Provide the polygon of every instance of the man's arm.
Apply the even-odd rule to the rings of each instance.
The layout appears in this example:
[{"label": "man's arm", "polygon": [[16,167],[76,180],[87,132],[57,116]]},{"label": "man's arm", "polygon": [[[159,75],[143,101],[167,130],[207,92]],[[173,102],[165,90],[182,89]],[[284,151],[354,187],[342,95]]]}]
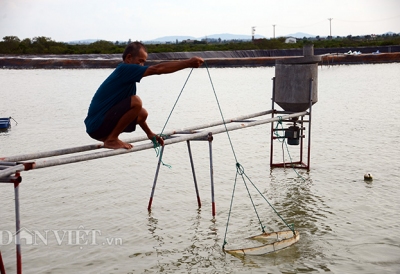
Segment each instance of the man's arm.
[{"label": "man's arm", "polygon": [[171,73],[187,68],[196,68],[200,67],[203,63],[205,61],[201,58],[199,57],[193,57],[191,58],[186,60],[165,62],[155,65],[149,66],[145,72],[143,76],[144,77],[156,74],[166,74]]}]

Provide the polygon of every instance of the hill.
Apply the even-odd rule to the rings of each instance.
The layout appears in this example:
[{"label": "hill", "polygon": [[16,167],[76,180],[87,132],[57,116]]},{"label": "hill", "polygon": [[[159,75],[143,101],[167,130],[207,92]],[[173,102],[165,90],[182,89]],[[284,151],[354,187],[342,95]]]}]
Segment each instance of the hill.
[{"label": "hill", "polygon": [[314,35],[306,33],[300,32],[296,32],[298,33],[288,34],[282,37],[289,37],[302,38],[306,37],[308,38],[312,37],[316,37],[316,35]]},{"label": "hill", "polygon": [[[176,42],[176,41],[180,42],[184,40],[196,40],[200,41],[204,39],[211,39],[232,40],[250,40],[252,39],[251,35],[233,34],[225,33],[221,33],[223,34],[217,34],[209,35],[201,37],[185,36],[166,36],[157,38],[152,40],[144,41],[146,43],[159,43],[172,42]],[[266,38],[263,36],[259,35],[255,35],[255,38],[257,39]]]}]

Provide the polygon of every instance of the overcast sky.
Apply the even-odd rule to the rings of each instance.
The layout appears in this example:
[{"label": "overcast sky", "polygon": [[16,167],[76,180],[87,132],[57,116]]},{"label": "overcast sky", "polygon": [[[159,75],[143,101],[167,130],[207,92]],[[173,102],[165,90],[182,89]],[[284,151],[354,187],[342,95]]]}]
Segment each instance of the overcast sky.
[{"label": "overcast sky", "polygon": [[391,31],[400,34],[400,0],[243,0],[112,0],[0,0],[0,40],[5,36],[17,36],[21,39],[42,36],[48,37],[56,41],[64,42],[87,39],[100,39],[112,41],[140,40],[144,41],[166,36],[191,36],[199,38],[209,35],[226,33],[251,35],[251,29],[255,25],[255,33],[269,38],[273,36],[273,25],[275,25],[275,33],[276,37],[299,32],[323,36],[329,35],[331,17],[332,36],[338,36],[374,34],[381,34]]}]

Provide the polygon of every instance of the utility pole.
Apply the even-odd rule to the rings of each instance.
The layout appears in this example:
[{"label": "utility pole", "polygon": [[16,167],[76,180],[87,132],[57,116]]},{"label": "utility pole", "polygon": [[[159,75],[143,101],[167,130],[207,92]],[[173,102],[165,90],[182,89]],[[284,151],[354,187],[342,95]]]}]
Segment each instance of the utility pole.
[{"label": "utility pole", "polygon": [[255,31],[255,26],[253,26],[252,29],[252,41],[254,41]]},{"label": "utility pole", "polygon": [[330,22],[330,39],[332,39],[331,25],[331,22],[333,18],[328,18],[328,19]]},{"label": "utility pole", "polygon": [[271,26],[273,26],[273,37],[275,40],[275,27],[276,25],[275,24]]}]

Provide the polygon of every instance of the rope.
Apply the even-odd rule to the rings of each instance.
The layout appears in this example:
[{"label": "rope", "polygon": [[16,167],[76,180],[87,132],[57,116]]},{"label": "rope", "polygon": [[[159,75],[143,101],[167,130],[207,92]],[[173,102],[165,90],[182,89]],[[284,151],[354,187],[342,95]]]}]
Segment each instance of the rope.
[{"label": "rope", "polygon": [[[243,176],[243,175],[247,177],[251,183],[251,180],[248,178],[244,171],[244,168],[238,163],[236,163],[237,170],[237,174],[241,175],[245,186],[248,194],[250,198],[251,202],[253,206],[253,208],[259,221],[259,223],[261,227],[262,232],[265,233],[265,229],[264,231],[265,226],[263,226],[260,218],[256,209],[256,207],[253,200],[246,182]],[[252,182],[253,186],[255,185]]]},{"label": "rope", "polygon": [[[169,136],[163,134],[163,133],[168,122],[174,110],[186,85],[192,73],[193,69],[194,68],[192,68],[176,100],[171,110],[163,127],[159,136],[165,139],[166,138]],[[160,152],[160,144],[157,142],[156,137],[157,136],[153,136],[151,140],[153,144],[153,146],[156,152],[156,157],[160,156],[159,157],[160,159],[159,160],[163,165],[169,167],[167,168],[172,168],[172,166],[164,163],[162,160],[162,155]]]},{"label": "rope", "polygon": [[[163,165],[169,168],[172,168],[172,166],[168,164],[165,164],[162,160],[162,155],[160,147],[160,145],[157,141],[156,139],[156,135],[154,136],[153,136],[151,140],[153,144],[153,148],[155,149],[156,153],[156,157],[160,156],[158,157],[160,158],[159,160]],[[166,137],[166,135],[160,134],[159,136],[163,138],[164,137]]]},{"label": "rope", "polygon": [[163,133],[166,126],[172,114],[172,112],[173,112],[178,101],[179,100],[182,93],[192,73],[193,69],[194,68],[192,68],[179,94],[176,101],[175,102],[171,111],[162,129],[160,134],[162,134]]},{"label": "rope", "polygon": [[219,110],[221,115],[223,124],[225,128],[225,130],[227,134],[232,151],[235,159],[236,163],[238,162],[237,159],[235,152],[233,148],[233,145],[227,127],[222,111],[221,107],[219,103],[218,97],[217,97],[215,89],[210,75],[208,67],[206,61],[204,61],[204,63],[206,67],[210,82],[214,93]]},{"label": "rope", "polygon": [[12,117],[8,117],[13,120],[16,124],[17,126],[18,122]]},{"label": "rope", "polygon": [[238,162],[229,133],[218,98],[214,87],[208,67],[206,62],[204,62],[214,94],[222,119],[228,138],[231,148],[233,154],[236,162],[236,173],[234,186],[232,194],[230,207],[228,215],[228,219],[227,221],[223,244],[222,248],[224,249],[225,245],[227,244],[226,239],[227,234],[228,230],[229,222],[232,209],[234,194],[236,187],[236,183],[239,174],[241,176],[244,183],[252,204],[260,225],[263,233],[265,232],[264,227],[259,216],[255,205],[251,195],[245,178],[247,178],[252,185],[270,206],[274,211],[289,228],[294,234],[294,225],[288,225],[287,223],[277,211],[258,189],[246,174],[242,165]]}]

